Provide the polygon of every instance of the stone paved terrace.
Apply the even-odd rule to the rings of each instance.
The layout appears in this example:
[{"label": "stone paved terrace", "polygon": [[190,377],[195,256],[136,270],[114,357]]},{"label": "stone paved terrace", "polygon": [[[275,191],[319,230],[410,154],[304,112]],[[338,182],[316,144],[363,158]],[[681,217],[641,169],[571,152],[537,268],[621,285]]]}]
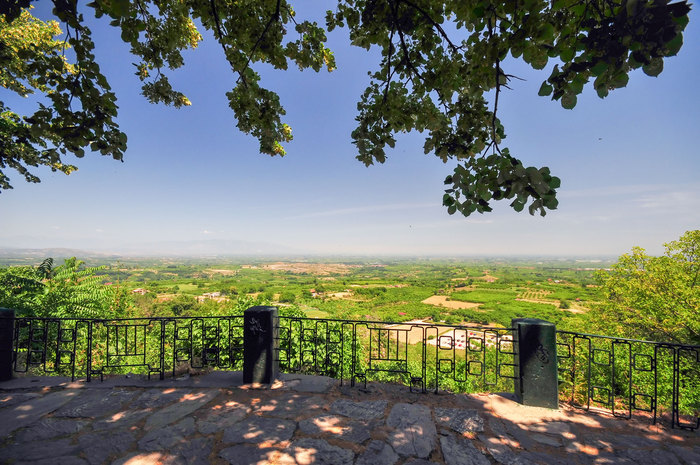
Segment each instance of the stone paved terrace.
[{"label": "stone paved terrace", "polygon": [[0,383],[0,462],[4,464],[113,465],[158,464],[286,464],[370,465],[569,464],[700,464],[700,434],[651,425],[649,421],[619,419],[603,413],[588,413],[564,406],[558,411],[517,405],[508,395],[467,395],[411,393],[405,386],[370,384],[367,390],[341,385],[335,380],[321,377],[286,375],[272,387],[260,388],[242,384],[241,372],[215,372],[204,375],[162,381],[120,377],[90,383],[72,382],[63,378],[22,378]]}]

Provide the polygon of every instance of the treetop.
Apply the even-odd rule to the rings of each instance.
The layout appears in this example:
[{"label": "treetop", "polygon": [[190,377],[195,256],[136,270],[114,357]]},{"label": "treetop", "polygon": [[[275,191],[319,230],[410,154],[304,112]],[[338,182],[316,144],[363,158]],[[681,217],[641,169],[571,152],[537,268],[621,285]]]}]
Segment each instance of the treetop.
[{"label": "treetop", "polygon": [[[117,100],[100,68],[84,13],[107,18],[137,59],[133,70],[142,82],[142,93],[149,102],[181,107],[192,103],[169,83],[168,73],[184,66],[183,50],[196,48],[205,36],[218,42],[231,69],[233,88],[225,94],[240,130],[258,139],[260,153],[284,156],[284,144],[292,140],[292,128],[283,121],[286,113],[277,93],[261,85],[260,66],[335,71],[334,54],[326,45],[328,31],[345,29],[352,45],[381,52],[357,105],[356,128],[351,132],[358,160],[367,165],[384,162],[399,133],[418,131],[425,134],[424,151],[454,164],[453,173],[445,178],[445,192],[442,202],[450,214],[492,211],[492,201],[507,199],[514,210],[544,213],[557,207],[556,191],[561,181],[546,167],[527,166],[502,145],[507,133],[498,116],[499,100],[515,76],[508,72],[506,58],[521,59],[534,69],[552,68],[549,76],[539,87],[539,95],[559,102],[563,108],[572,109],[588,83],[602,99],[612,90],[626,86],[631,71],[641,68],[650,77],[662,73],[664,59],[680,52],[690,9],[687,0],[553,0],[490,1],[476,0],[341,0],[325,14],[325,24],[299,18],[288,0],[201,1],[156,0],[98,0],[83,5],[75,0],[53,0],[55,20],[44,22],[30,15],[30,0],[13,0],[0,6],[0,84],[20,96],[38,92],[49,99],[31,115],[19,115],[0,102],[0,168],[14,168],[30,182],[40,182],[27,168],[43,165],[67,174],[77,168],[63,161],[68,152],[81,158],[87,149],[121,161],[128,140],[117,124]],[[0,170],[0,189],[11,189],[8,176]],[[66,32],[62,40],[53,39],[60,33],[59,21]],[[65,49],[71,48],[72,63],[66,59]]]}]

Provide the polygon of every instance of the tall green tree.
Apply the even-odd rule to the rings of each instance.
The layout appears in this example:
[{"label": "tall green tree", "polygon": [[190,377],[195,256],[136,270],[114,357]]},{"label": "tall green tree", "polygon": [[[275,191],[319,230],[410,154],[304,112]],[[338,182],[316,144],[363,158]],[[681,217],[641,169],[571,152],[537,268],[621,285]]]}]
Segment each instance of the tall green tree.
[{"label": "tall green tree", "polygon": [[664,256],[656,257],[647,255],[643,248],[635,248],[628,254],[622,255],[610,270],[598,272],[597,277],[606,299],[602,306],[593,312],[594,319],[609,333],[620,334],[635,338],[649,338],[653,340],[700,345],[700,229],[684,233],[679,240],[665,244]]},{"label": "tall green tree", "polygon": [[85,267],[83,262],[74,258],[66,259],[63,265],[54,267],[53,259],[48,258],[37,267],[25,266],[0,269],[0,307],[11,308],[19,311],[19,316],[30,316],[60,318],[112,318],[122,316],[129,305],[123,290],[101,284],[101,277],[94,274],[103,267]]},{"label": "tall green tree", "polygon": [[[166,71],[184,66],[182,50],[195,47],[202,39],[198,27],[205,29],[218,42],[232,71],[234,86],[226,95],[240,130],[259,139],[261,154],[285,155],[283,144],[292,139],[292,130],[283,120],[285,111],[276,92],[262,87],[256,67],[263,64],[282,71],[290,67],[335,70],[334,54],[325,45],[327,31],[345,29],[353,46],[381,49],[381,60],[370,73],[368,88],[359,96],[357,126],[352,134],[359,161],[367,165],[385,162],[387,147],[394,147],[396,134],[415,130],[426,133],[424,151],[455,164],[454,172],[446,177],[443,203],[450,213],[490,212],[493,200],[509,199],[514,210],[542,214],[557,207],[556,190],[561,182],[545,167],[528,167],[501,145],[506,133],[498,117],[499,98],[513,76],[505,63],[506,57],[521,59],[538,71],[554,61],[549,77],[541,84],[539,94],[559,101],[564,108],[574,108],[578,96],[589,82],[602,99],[613,89],[626,86],[631,71],[640,68],[651,77],[661,74],[664,59],[680,51],[690,8],[686,0],[671,3],[667,0],[338,0],[334,9],[326,12],[325,25],[298,18],[289,0],[97,0],[83,5],[76,0],[53,0],[55,16],[67,31],[67,40],[59,44],[46,35],[56,29],[53,22],[42,23],[25,12],[32,0],[3,1],[0,11],[0,81],[4,87],[24,95],[36,90],[50,99],[29,117],[0,106],[0,168],[13,167],[34,183],[40,180],[25,167],[43,165],[68,173],[75,168],[62,162],[68,152],[81,157],[87,149],[121,160],[128,139],[118,128],[116,99],[98,65],[93,43],[82,13],[89,11],[97,17],[107,16],[136,57],[135,72],[143,82],[142,93],[151,102],[177,106],[191,104],[185,95],[171,87]],[[63,62],[63,49],[72,46],[75,64]],[[11,188],[7,176],[0,171],[0,189]],[[28,26],[42,34],[26,34]]]}]

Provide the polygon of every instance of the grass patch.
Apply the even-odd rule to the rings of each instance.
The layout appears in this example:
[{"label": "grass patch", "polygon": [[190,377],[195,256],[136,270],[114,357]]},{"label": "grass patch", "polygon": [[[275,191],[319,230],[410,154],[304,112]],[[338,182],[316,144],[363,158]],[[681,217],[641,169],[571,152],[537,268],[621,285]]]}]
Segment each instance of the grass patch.
[{"label": "grass patch", "polygon": [[327,312],[315,308],[311,308],[309,309],[304,309],[305,314],[309,318],[319,318],[321,319],[326,318],[330,318],[330,314]]},{"label": "grass patch", "polygon": [[516,290],[501,290],[503,289],[493,290],[480,289],[473,291],[460,291],[452,293],[450,297],[453,300],[486,304],[494,304],[510,302],[515,300],[518,294]]},{"label": "grass patch", "polygon": [[188,283],[184,283],[182,284],[177,284],[178,290],[181,293],[198,293],[198,292],[201,288],[196,284]]}]

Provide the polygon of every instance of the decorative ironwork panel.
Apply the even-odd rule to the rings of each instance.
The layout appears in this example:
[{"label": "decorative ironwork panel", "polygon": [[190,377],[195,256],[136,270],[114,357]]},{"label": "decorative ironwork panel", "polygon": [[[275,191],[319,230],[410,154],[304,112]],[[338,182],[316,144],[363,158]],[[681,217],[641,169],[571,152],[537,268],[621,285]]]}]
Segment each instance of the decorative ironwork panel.
[{"label": "decorative ironwork panel", "polygon": [[80,335],[85,333],[86,324],[82,320],[72,319],[36,319],[16,318],[15,323],[13,341],[13,370],[18,373],[25,373],[31,371],[39,371],[47,374],[66,375],[75,376],[76,362],[76,352],[82,347],[78,345]]},{"label": "decorative ironwork panel", "polygon": [[279,358],[281,371],[312,373],[334,377],[351,383],[372,381],[398,382],[423,391],[445,389],[463,392],[473,392],[511,389],[514,376],[514,350],[511,329],[438,325],[411,322],[399,323],[279,317]]},{"label": "decorative ironwork panel", "polygon": [[674,427],[692,430],[700,427],[700,346],[679,345],[562,331],[557,331],[560,384],[560,396],[575,406],[588,410],[592,407],[608,408],[616,417],[629,418],[635,415],[651,415],[653,422],[664,420]]},{"label": "decorative ironwork panel", "polygon": [[157,374],[162,380],[167,372],[175,376],[178,372],[201,368],[242,370],[243,350],[243,316],[227,316],[223,317],[196,317],[144,318],[107,320],[24,318],[16,318],[13,339],[13,368],[15,373],[55,374],[86,377],[89,382],[93,376],[131,373],[152,375]]}]

